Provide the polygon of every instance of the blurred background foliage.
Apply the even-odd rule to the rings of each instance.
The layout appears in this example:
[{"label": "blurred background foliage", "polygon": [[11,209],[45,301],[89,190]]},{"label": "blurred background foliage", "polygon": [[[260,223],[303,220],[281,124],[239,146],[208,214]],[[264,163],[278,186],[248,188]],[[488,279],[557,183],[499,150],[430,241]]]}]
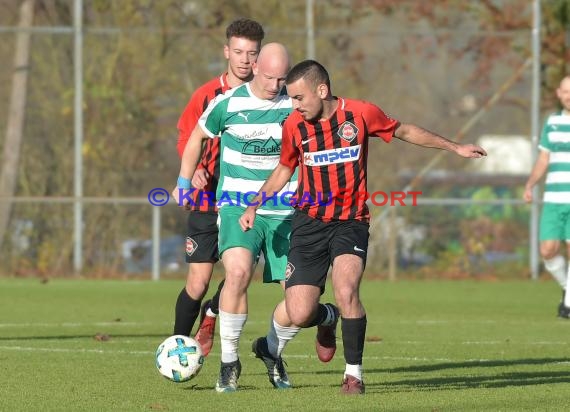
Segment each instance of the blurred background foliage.
[{"label": "blurred background foliage", "polygon": [[[145,197],[152,187],[173,187],[178,170],[176,122],[190,95],[199,85],[222,72],[226,66],[222,51],[227,23],[242,15],[259,20],[266,30],[266,40],[286,43],[295,63],[307,57],[306,0],[84,0],[84,18],[84,147],[84,195],[92,197]],[[329,69],[335,95],[371,100],[401,122],[412,122],[454,139],[458,132],[531,55],[532,2],[516,0],[484,0],[473,2],[450,0],[314,0],[315,57]],[[398,207],[391,224],[401,229],[388,231],[386,221],[371,233],[376,245],[384,245],[389,236],[396,236],[400,273],[421,276],[528,276],[528,206],[465,205]],[[73,101],[73,33],[35,32],[32,39],[25,122],[15,196],[73,196]],[[0,255],[3,274],[63,275],[72,273],[73,210],[71,204],[18,203],[12,210]],[[84,230],[85,275],[108,276],[130,272],[125,260],[136,258],[136,250],[125,253],[126,241],[150,239],[150,205],[86,204]],[[436,168],[448,177],[433,184],[422,180],[419,189],[426,198],[520,199],[525,175],[511,175],[506,183],[494,184],[492,177],[481,180],[469,161],[448,155]],[[556,109],[555,89],[562,76],[568,72],[570,0],[543,0],[542,5],[542,114]],[[437,153],[395,141],[389,145],[372,141],[369,154],[369,192],[399,190]],[[464,142],[476,142],[481,135],[513,135],[530,137],[530,70],[526,70],[520,78],[464,137]],[[0,30],[0,130],[6,130],[17,31]],[[34,27],[71,27],[73,22],[73,0],[35,0],[34,5]],[[185,235],[185,218],[174,205],[162,209],[162,238]],[[18,25],[21,0],[0,1],[0,26],[6,29]],[[375,246],[367,270],[385,277],[388,259],[386,246]],[[182,242],[170,252],[173,274],[184,274]],[[458,182],[452,178],[462,171],[473,178]],[[405,239],[406,233],[416,230],[415,241]],[[373,208],[376,217],[382,208]]]}]

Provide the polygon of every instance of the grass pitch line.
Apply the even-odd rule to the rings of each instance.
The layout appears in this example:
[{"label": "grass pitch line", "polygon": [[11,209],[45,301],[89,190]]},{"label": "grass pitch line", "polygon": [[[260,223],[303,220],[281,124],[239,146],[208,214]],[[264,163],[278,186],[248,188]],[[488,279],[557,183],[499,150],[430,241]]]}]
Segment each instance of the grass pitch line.
[{"label": "grass pitch line", "polygon": [[[56,328],[66,327],[71,328],[97,326],[99,327],[110,326],[149,326],[165,325],[172,326],[172,322],[131,322],[118,320],[116,321],[94,322],[75,322],[53,323],[39,322],[33,323],[29,322],[15,323],[0,323],[0,328],[36,327],[51,328]],[[252,321],[248,320],[246,324],[265,324],[268,322],[258,321]]]},{"label": "grass pitch line", "polygon": [[[70,322],[60,323],[0,323],[0,328],[34,327],[41,327],[48,328],[59,327],[57,328],[63,327],[76,328],[74,327],[97,326],[140,326],[157,325],[157,322],[134,322],[115,321],[111,322],[96,322],[86,323],[82,322],[74,323]],[[171,325],[167,322],[163,322],[164,325]]]},{"label": "grass pitch line", "polygon": [[[41,352],[64,353],[85,353],[108,354],[142,355],[147,356],[155,355],[155,351],[141,351],[119,350],[95,349],[52,348],[45,348],[14,346],[0,346],[0,351],[26,351]],[[492,359],[479,359],[475,358],[463,359],[439,358],[413,357],[383,356],[364,356],[363,360],[373,361],[371,360],[417,362],[424,362],[428,363],[433,362],[480,362],[482,363],[495,361]],[[284,358],[301,359],[308,359],[317,358],[316,354],[288,354]],[[568,361],[559,361],[552,364],[570,364]],[[221,354],[214,352],[210,353],[218,357]]]},{"label": "grass pitch line", "polygon": [[112,353],[115,354],[138,355],[152,355],[156,353],[153,351],[138,351],[116,350],[94,349],[72,348],[51,348],[33,347],[11,346],[0,346],[0,350],[28,351],[39,352],[67,353],[87,353],[108,354]]},{"label": "grass pitch line", "polygon": [[[98,349],[50,348],[15,346],[0,346],[0,351],[26,351],[41,352],[64,353],[85,353],[108,354],[144,355],[154,355],[155,351],[138,351],[118,350]],[[371,356],[364,356],[363,360],[389,360],[410,361],[433,362],[456,362],[457,360],[446,358],[430,358],[408,357]],[[303,359],[317,358],[316,354],[308,355],[310,354],[289,354],[284,357],[286,358]],[[489,361],[486,359],[469,359],[467,360],[459,360],[462,361]],[[221,354],[214,352],[209,353],[218,357]]]}]

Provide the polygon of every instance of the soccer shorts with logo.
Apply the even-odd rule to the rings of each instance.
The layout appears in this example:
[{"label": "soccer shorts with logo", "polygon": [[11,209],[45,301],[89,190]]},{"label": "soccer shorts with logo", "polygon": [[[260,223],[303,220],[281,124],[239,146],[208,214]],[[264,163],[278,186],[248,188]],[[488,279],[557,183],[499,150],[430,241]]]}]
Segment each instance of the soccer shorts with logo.
[{"label": "soccer shorts with logo", "polygon": [[540,218],[540,222],[539,237],[540,241],[551,240],[570,240],[570,204],[544,203],[543,206]]},{"label": "soccer shorts with logo", "polygon": [[251,251],[255,260],[262,251],[265,259],[263,278],[264,283],[279,282],[285,280],[285,271],[287,263],[287,255],[289,248],[289,240],[291,228],[291,219],[274,219],[257,214],[253,228],[245,232],[240,228],[239,220],[245,209],[240,207],[232,206],[226,206],[219,209],[219,253],[221,257],[228,248],[242,247]]},{"label": "soccer shorts with logo", "polygon": [[185,252],[185,259],[187,263],[203,263],[210,262],[214,263],[218,261],[218,231],[217,220],[218,214],[215,212],[210,212],[188,211],[187,232]]},{"label": "soccer shorts with logo", "polygon": [[293,217],[291,231],[291,238],[286,275],[286,287],[297,285],[311,285],[320,287],[322,294],[324,291],[328,270],[336,256],[346,254],[352,254],[363,258],[363,269],[366,262],[369,233],[369,223],[353,220],[344,220],[325,222],[315,219],[300,211],[296,211]]}]

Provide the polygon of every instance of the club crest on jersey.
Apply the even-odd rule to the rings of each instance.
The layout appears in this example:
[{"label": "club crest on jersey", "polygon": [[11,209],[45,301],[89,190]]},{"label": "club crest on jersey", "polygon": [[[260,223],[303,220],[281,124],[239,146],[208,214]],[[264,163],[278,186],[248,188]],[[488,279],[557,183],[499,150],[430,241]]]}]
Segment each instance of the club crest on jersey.
[{"label": "club crest on jersey", "polygon": [[197,242],[190,237],[187,237],[186,240],[186,252],[187,256],[192,256],[196,250],[197,250],[198,246]]},{"label": "club crest on jersey", "polygon": [[289,280],[289,279],[292,275],[295,269],[294,265],[289,262],[288,262],[286,267],[285,276],[285,281]]},{"label": "club crest on jersey", "polygon": [[339,127],[338,132],[338,136],[349,142],[351,142],[358,134],[358,128],[352,123],[348,121],[346,121]]}]

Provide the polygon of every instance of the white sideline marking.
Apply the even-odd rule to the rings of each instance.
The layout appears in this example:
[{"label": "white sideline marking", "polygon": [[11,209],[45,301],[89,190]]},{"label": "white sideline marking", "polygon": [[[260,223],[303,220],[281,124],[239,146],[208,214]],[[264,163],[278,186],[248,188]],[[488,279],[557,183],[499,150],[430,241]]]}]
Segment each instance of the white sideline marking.
[{"label": "white sideline marking", "polygon": [[39,352],[43,352],[66,353],[71,352],[78,353],[76,352],[89,353],[97,353],[102,354],[115,353],[133,355],[147,355],[156,353],[151,351],[138,351],[116,350],[91,349],[55,348],[30,347],[14,346],[0,346],[0,350],[30,351]]},{"label": "white sideline marking", "polygon": [[[71,352],[76,353],[80,352],[85,353],[110,354],[141,355],[147,356],[154,355],[155,351],[140,351],[118,350],[92,349],[41,348],[17,346],[0,346],[0,351],[25,351],[40,352],[67,353]],[[373,356],[364,356],[362,360],[383,360],[396,361],[419,362],[489,362],[496,361],[496,359],[478,359],[474,358],[466,359],[436,358],[414,357]],[[301,355],[288,354],[286,358],[305,359],[317,358],[317,355],[299,354]],[[568,361],[561,361],[559,362],[553,362],[553,364],[570,364]],[[214,352],[209,353],[218,356],[221,354]],[[253,358],[253,353],[249,355]]]},{"label": "white sideline marking", "polygon": [[[115,353],[131,355],[154,355],[155,351],[138,351],[116,350],[93,349],[51,348],[41,348],[17,346],[0,346],[0,350],[26,351],[43,352],[66,353],[71,352],[78,353],[76,352],[106,354]],[[371,356],[364,356],[362,360],[395,360],[414,361],[431,362],[435,361],[440,362],[451,362],[458,361],[446,358],[430,358],[408,357]],[[296,355],[288,354],[286,358],[306,359],[318,357],[315,355],[307,355],[309,354]],[[467,360],[460,360],[463,361],[489,361],[486,359],[469,359]],[[210,352],[210,354],[219,355],[219,353],[214,352]]]},{"label": "white sideline marking", "polygon": [[[500,340],[496,341],[467,341],[454,343],[452,344],[473,345],[497,345],[501,344],[520,345],[570,345],[570,342],[564,341],[543,341],[535,342],[513,341]],[[366,342],[367,345],[372,344],[395,344],[397,345],[402,344],[421,345],[434,344],[430,341],[387,341],[371,342]]]},{"label": "white sideline marking", "polygon": [[[0,323],[0,328],[23,327],[68,327],[73,328],[73,327],[96,326],[125,326],[154,325],[158,325],[161,323],[153,322],[134,322],[115,321],[111,322],[101,322],[81,323],[83,322],[76,323],[72,322],[58,323]],[[160,324],[169,324],[167,321]]]}]

